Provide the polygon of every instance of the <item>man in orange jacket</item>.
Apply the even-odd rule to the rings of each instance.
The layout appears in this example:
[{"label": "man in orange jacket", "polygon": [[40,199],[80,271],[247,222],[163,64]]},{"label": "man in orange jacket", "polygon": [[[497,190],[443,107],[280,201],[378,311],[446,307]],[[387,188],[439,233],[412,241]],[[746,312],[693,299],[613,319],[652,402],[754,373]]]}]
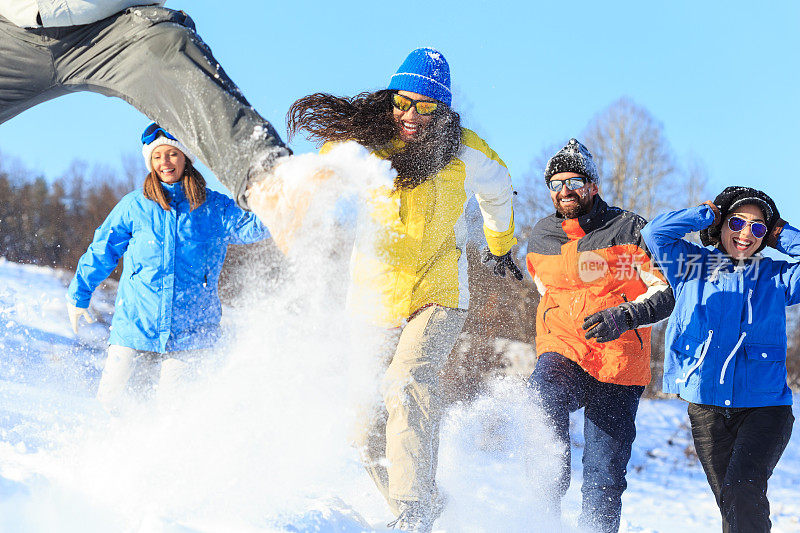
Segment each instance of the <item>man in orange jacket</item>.
[{"label": "man in orange jacket", "polygon": [[606,204],[598,194],[599,174],[590,152],[578,140],[572,140],[547,162],[545,177],[556,212],[536,223],[530,243],[527,266],[542,297],[538,307],[536,329],[537,366],[528,381],[531,389],[565,446],[562,473],[553,494],[553,508],[557,511],[570,482],[569,412],[585,407],[582,502],[581,522],[591,531],[618,532],[621,512],[621,496],[626,487],[626,468],[635,434],[635,417],[640,397],[650,378],[650,325],[668,317],[675,303],[672,291],[663,276],[653,266],[640,233],[646,221],[638,215]]}]

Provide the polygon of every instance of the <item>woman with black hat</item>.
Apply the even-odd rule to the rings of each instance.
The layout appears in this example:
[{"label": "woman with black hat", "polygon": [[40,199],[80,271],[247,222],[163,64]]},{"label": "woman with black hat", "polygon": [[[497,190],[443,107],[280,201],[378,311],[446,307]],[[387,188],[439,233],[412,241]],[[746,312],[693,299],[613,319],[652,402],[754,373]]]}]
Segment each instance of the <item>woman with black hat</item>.
[{"label": "woman with black hat", "polygon": [[[674,290],[677,302],[667,325],[663,389],[689,402],[688,410],[695,447],[721,512],[724,532],[761,532],[770,530],[767,483],[790,438],[793,422],[791,389],[787,386],[786,353],[787,343],[785,307],[800,302],[800,264],[764,257],[757,253],[768,245],[793,258],[800,257],[800,231],[782,221],[775,203],[766,193],[747,187],[728,187],[711,203],[658,216],[641,231],[645,241]],[[693,231],[699,231],[704,248],[682,238]]]}]

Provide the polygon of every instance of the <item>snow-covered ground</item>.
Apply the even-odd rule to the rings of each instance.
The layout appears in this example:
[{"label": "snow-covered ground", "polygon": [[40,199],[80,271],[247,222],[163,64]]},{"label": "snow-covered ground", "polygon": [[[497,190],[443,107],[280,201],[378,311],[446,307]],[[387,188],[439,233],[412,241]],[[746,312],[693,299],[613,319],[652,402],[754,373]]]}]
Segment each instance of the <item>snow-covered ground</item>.
[{"label": "snow-covered ground", "polygon": [[[113,303],[113,286],[95,293],[91,305],[99,321],[71,333],[64,301],[68,278],[53,269],[0,262],[0,532],[67,532],[214,533],[281,531],[353,532],[383,530],[392,516],[360,464],[351,443],[362,417],[357,406],[375,397],[379,380],[374,355],[349,341],[364,332],[348,322],[342,301],[347,279],[348,246],[343,243],[335,199],[359,194],[365,184],[391,183],[390,169],[351,146],[328,158],[303,157],[298,167],[322,164],[334,170],[337,178],[326,183],[326,194],[311,201],[309,212],[277,282],[253,288],[234,308],[225,308],[223,322],[229,332],[192,381],[174,395],[157,397],[114,418],[104,413],[94,398],[101,371]],[[485,394],[471,403],[451,405],[442,427],[438,480],[449,501],[436,529],[449,532],[573,532],[580,507],[582,413],[573,415],[573,483],[565,499],[561,524],[543,511],[548,479],[554,477],[557,448],[548,428],[530,406],[521,379],[510,377],[490,384]],[[643,401],[624,500],[622,530],[639,532],[720,531],[718,512],[698,461],[692,456],[685,405],[678,401]],[[774,532],[800,532],[800,445],[794,437],[776,470],[770,486]],[[241,279],[259,279],[259,264]],[[299,167],[295,181],[310,173]]]},{"label": "snow-covered ground", "polygon": [[[320,352],[319,337],[337,338],[335,330],[287,332],[285,321],[275,321],[270,307],[225,310],[230,328],[243,330],[207,372],[169,404],[149,403],[121,418],[107,418],[93,398],[104,356],[110,295],[100,290],[93,301],[102,322],[84,327],[76,338],[70,331],[64,308],[65,278],[51,269],[0,262],[0,531],[27,532],[64,531],[101,532],[360,531],[377,529],[391,518],[349,446],[348,378],[338,357],[345,349],[334,339]],[[439,478],[451,501],[436,527],[444,531],[553,531],[555,524],[542,515],[542,483],[554,466],[547,459],[555,446],[524,400],[519,383],[508,378],[472,404],[452,406],[443,429]],[[643,401],[641,406],[623,513],[623,531],[719,531],[717,510],[701,468],[692,454],[684,403],[676,401]],[[770,483],[774,532],[800,532],[800,443],[793,438]],[[564,531],[572,531],[580,506],[581,416],[577,413],[574,426],[574,482],[564,502]],[[289,345],[297,348],[288,354],[279,348]]]}]

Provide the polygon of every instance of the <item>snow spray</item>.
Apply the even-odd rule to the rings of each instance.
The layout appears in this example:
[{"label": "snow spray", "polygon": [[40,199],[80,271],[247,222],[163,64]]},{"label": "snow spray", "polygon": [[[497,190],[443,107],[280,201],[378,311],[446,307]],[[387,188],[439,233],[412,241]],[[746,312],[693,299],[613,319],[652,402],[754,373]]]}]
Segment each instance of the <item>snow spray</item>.
[{"label": "snow spray", "polygon": [[[119,418],[101,419],[62,436],[60,443],[37,460],[39,473],[71,494],[77,493],[94,508],[106,509],[134,532],[175,523],[209,532],[211,523],[226,531],[279,529],[309,508],[309,502],[335,495],[351,503],[353,494],[364,494],[368,482],[350,442],[355,420],[351,390],[373,390],[376,377],[368,372],[347,372],[348,368],[376,368],[370,361],[352,360],[368,354],[351,349],[344,300],[353,235],[342,222],[342,198],[358,206],[358,196],[380,186],[391,186],[395,174],[390,165],[349,142],[324,155],[309,154],[295,158],[281,170],[288,193],[314,188],[305,181],[319,167],[331,169],[334,176],[317,187],[279,280],[266,295],[247,295],[247,309],[226,310],[225,322],[236,330],[236,336],[220,348],[213,368],[166,401],[151,402]],[[367,504],[381,503],[377,495]]]},{"label": "snow spray", "polygon": [[[257,531],[365,531],[392,518],[387,506],[362,467],[351,441],[363,420],[363,406],[375,402],[382,368],[370,346],[372,333],[350,319],[345,307],[350,255],[355,240],[363,250],[378,231],[361,207],[392,188],[394,173],[389,164],[354,143],[344,143],[324,155],[310,154],[296,157],[281,166],[278,194],[308,200],[285,258],[256,260],[242,275],[251,288],[234,307],[225,309],[223,323],[232,333],[200,369],[200,376],[174,393],[135,407],[121,416],[108,418],[83,401],[78,425],[54,426],[45,439],[47,444],[32,453],[13,453],[26,490],[15,491],[13,502],[28,522],[8,526],[28,531],[244,532]],[[529,531],[531,512],[542,508],[541,495],[556,475],[558,447],[533,408],[522,383],[509,379],[495,382],[485,394],[470,404],[455,404],[444,421],[441,437],[439,480],[449,503],[436,527],[450,531]],[[281,271],[268,283],[258,279],[269,268]],[[320,181],[319,169],[328,175]],[[539,515],[537,523],[549,523]]]}]

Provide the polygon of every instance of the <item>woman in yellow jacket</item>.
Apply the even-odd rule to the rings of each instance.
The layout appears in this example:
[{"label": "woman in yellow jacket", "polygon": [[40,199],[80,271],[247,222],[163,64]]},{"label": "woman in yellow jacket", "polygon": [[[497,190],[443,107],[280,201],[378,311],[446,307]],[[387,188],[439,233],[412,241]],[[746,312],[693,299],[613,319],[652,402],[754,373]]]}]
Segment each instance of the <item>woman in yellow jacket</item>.
[{"label": "woman in yellow jacket", "polygon": [[360,442],[365,465],[398,518],[392,525],[410,531],[429,531],[444,504],[435,487],[439,423],[442,412],[438,376],[466,320],[469,298],[467,274],[465,206],[474,194],[482,212],[488,248],[483,257],[502,276],[508,268],[520,281],[523,276],[511,258],[510,248],[515,244],[511,179],[503,161],[478,135],[460,125],[460,117],[451,107],[449,66],[440,51],[422,47],[411,52],[385,89],[344,99],[319,92],[296,101],[289,112],[289,133],[306,130],[312,139],[325,143],[323,153],[336,142],[355,141],[369,148],[376,156],[389,160],[397,174],[392,190],[380,191],[367,208],[374,229],[368,239],[358,238],[353,254],[349,307],[386,332],[380,356],[387,366],[382,388],[384,407],[376,410]]}]

